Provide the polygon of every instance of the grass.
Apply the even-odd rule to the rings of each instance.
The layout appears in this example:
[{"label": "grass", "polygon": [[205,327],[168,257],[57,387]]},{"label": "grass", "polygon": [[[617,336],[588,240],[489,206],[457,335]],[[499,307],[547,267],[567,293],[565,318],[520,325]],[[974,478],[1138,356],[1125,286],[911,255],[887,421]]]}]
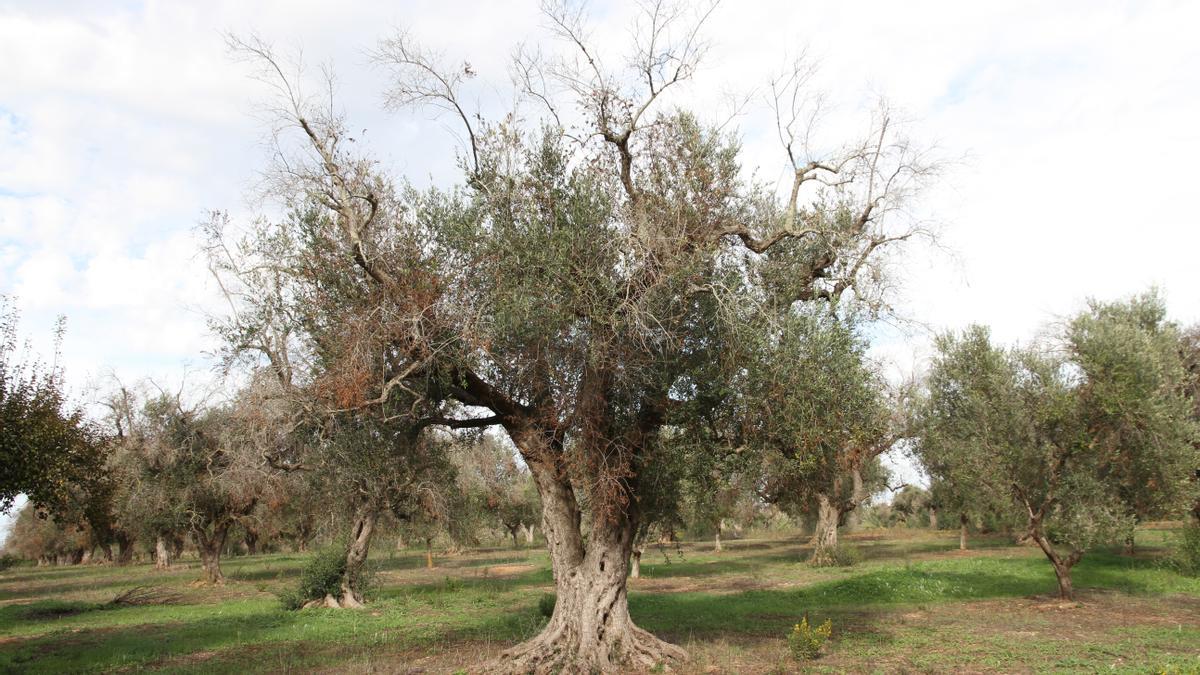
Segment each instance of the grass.
[{"label": "grass", "polygon": [[[974,551],[959,554],[954,535],[902,530],[852,536],[864,561],[852,568],[814,569],[800,562],[807,552],[796,537],[734,541],[719,555],[702,542],[685,544],[682,559],[674,552],[647,551],[640,580],[630,581],[630,611],[638,624],[689,649],[688,672],[790,672],[785,635],[806,612],[814,623],[833,619],[834,636],[813,668],[835,672],[951,671],[1057,671],[1200,672],[1200,581],[1164,569],[1155,562],[1161,535],[1145,532],[1143,549],[1136,558],[1098,552],[1086,556],[1074,575],[1080,603],[1054,602],[1054,576],[1039,552],[994,538],[976,538]],[[379,559],[379,590],[366,610],[283,610],[272,593],[294,582],[305,557],[291,554],[233,558],[223,564],[230,582],[222,588],[192,587],[199,565],[159,573],[147,566],[16,567],[0,574],[0,672],[34,673],[152,671],[178,672],[403,671],[454,672],[537,632],[544,621],[537,603],[553,586],[544,551],[500,549],[440,559],[438,569],[425,570],[423,552]],[[173,604],[123,607],[107,604],[118,592],[139,585],[152,585],[177,596]]]}]

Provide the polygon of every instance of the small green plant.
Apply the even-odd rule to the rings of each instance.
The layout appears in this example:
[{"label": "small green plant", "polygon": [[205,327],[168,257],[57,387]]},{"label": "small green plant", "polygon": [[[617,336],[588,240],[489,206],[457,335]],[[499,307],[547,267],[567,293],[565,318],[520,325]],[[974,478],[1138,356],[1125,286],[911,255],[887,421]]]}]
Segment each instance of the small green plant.
[{"label": "small green plant", "polygon": [[817,658],[823,645],[831,635],[832,629],[831,619],[827,619],[824,623],[814,629],[810,625],[806,614],[800,623],[796,624],[787,638],[789,650],[793,658],[799,661],[811,660]]},{"label": "small green plant", "polygon": [[1166,566],[1182,575],[1195,577],[1200,575],[1200,523],[1193,520],[1182,528],[1176,538],[1174,549],[1164,560]]},{"label": "small green plant", "polygon": [[461,579],[445,576],[443,585],[446,592],[454,593],[464,589],[464,584]]},{"label": "small green plant", "polygon": [[550,618],[553,614],[556,604],[556,595],[551,593],[544,593],[539,600],[538,607],[540,613],[543,617]]}]

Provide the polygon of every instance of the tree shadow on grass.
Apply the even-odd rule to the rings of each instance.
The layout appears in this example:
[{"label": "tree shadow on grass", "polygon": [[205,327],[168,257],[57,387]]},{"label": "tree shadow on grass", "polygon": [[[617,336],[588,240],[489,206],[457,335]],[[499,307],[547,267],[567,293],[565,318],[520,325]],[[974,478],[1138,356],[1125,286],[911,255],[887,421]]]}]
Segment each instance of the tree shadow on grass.
[{"label": "tree shadow on grass", "polygon": [[280,613],[269,613],[234,617],[217,616],[191,621],[60,631],[0,646],[0,672],[44,673],[89,672],[139,664],[174,654],[187,654],[232,646],[260,639],[284,623],[300,620]]},{"label": "tree shadow on grass", "polygon": [[[495,552],[484,557],[473,555],[469,557],[452,557],[435,553],[435,571],[440,568],[457,569],[492,566],[506,564],[541,564],[542,561],[535,558],[531,559],[527,554],[511,550]],[[378,569],[391,571],[400,570],[408,570],[425,568],[428,562],[423,552],[419,554],[408,554],[391,557],[371,558],[372,563],[378,566]]]},{"label": "tree shadow on grass", "polygon": [[330,662],[334,657],[386,645],[386,649],[406,649],[473,640],[514,643],[535,633],[545,620],[538,613],[533,595],[524,611],[471,611],[470,601],[453,602],[444,616],[423,614],[412,610],[381,607],[382,611],[316,610],[294,611],[273,610],[135,625],[76,628],[0,643],[0,672],[47,673],[108,671],[118,669],[218,672],[292,670],[303,665]]}]

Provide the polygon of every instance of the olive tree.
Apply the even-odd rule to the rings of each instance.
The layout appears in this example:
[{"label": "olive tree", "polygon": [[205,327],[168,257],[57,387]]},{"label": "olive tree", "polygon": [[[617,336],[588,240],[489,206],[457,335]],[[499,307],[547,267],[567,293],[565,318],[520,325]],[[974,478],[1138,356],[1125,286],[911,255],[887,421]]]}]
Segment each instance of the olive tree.
[{"label": "olive tree", "polygon": [[[633,37],[632,68],[609,69],[612,62],[589,44],[582,15],[566,7],[547,6],[550,28],[578,58],[518,60],[523,100],[543,106],[493,122],[466,112],[461,90],[472,69],[446,65],[403,34],[381,42],[376,57],[394,77],[386,98],[393,105],[430,104],[452,115],[464,128],[463,186],[450,190],[413,190],[386,175],[327,98],[310,98],[264,43],[251,40],[236,45],[260,65],[280,96],[281,159],[275,187],[283,199],[316,201],[322,211],[298,255],[341,270],[342,285],[370,294],[369,312],[350,305],[338,318],[347,328],[369,326],[380,336],[377,404],[409,391],[436,407],[443,427],[498,425],[519,451],[537,486],[557,592],[555,611],[540,635],[503,653],[489,668],[501,671],[611,671],[684,658],[683,651],[634,626],[628,611],[625,580],[644,495],[657,466],[648,462],[681,410],[696,378],[725,375],[698,366],[721,359],[709,337],[725,322],[741,317],[727,307],[756,304],[764,266],[786,271],[787,283],[771,291],[799,303],[821,303],[858,281],[881,250],[911,234],[900,208],[929,171],[886,114],[875,117],[867,136],[823,157],[812,150],[792,92],[806,84],[801,72],[778,82],[774,101],[791,177],[781,197],[744,177],[734,134],[663,103],[669,91],[692,77],[705,47],[699,31],[707,15],[649,5]],[[578,124],[563,121],[567,109],[579,112]]]},{"label": "olive tree", "polygon": [[790,312],[777,323],[747,384],[756,400],[754,418],[748,422],[747,439],[760,451],[768,498],[795,513],[815,507],[817,517],[810,562],[816,565],[832,564],[838,544],[838,527],[843,515],[857,508],[863,499],[861,477],[868,463],[890,448],[894,441],[881,391],[883,385],[865,361],[865,341],[841,319],[828,314]]},{"label": "olive tree", "polygon": [[[1086,424],[1089,441],[1099,454],[1106,472],[1112,476],[1116,495],[1138,521],[1174,516],[1193,501],[1190,496],[1194,491],[1193,473],[1200,462],[1194,404],[1187,396],[1188,375],[1179,351],[1180,329],[1166,318],[1166,307],[1161,297],[1154,291],[1121,301],[1107,302],[1090,301],[1088,308],[1068,322],[1065,339],[1071,361],[1079,370],[1084,381],[1079,388],[1080,412]],[[1133,536],[1126,541],[1126,552],[1133,553]]]},{"label": "olive tree", "polygon": [[[1200,425],[1200,325],[1193,325],[1182,333],[1180,344],[1180,352],[1186,378],[1183,392],[1192,407],[1190,418],[1193,424]],[[1196,524],[1200,524],[1200,439],[1192,444],[1197,454],[1193,462],[1192,474],[1193,494],[1192,513],[1196,520]]]},{"label": "olive tree", "polygon": [[962,481],[962,487],[982,501],[1006,499],[1023,518],[1028,535],[1042,550],[1054,569],[1061,598],[1073,597],[1071,571],[1090,547],[1126,536],[1134,526],[1129,506],[1119,497],[1120,478],[1109,470],[1106,454],[1094,444],[1082,410],[1078,372],[1060,356],[1046,350],[1029,349],[1006,351],[993,345],[987,330],[976,325],[960,335],[946,334],[937,339],[937,353],[928,376],[928,397],[922,414],[920,452],[947,481]]},{"label": "olive tree", "polygon": [[[31,352],[30,344],[18,338],[18,312],[8,296],[0,296],[0,464],[5,468],[0,474],[0,512],[8,511],[17,496],[24,493],[34,505],[45,513],[64,515],[81,507],[78,492],[103,475],[104,457],[101,434],[86,418],[81,408],[71,404],[66,395],[62,371],[55,365],[57,358],[49,365],[37,359]],[[65,324],[60,320],[55,330],[55,352],[62,338]]]}]

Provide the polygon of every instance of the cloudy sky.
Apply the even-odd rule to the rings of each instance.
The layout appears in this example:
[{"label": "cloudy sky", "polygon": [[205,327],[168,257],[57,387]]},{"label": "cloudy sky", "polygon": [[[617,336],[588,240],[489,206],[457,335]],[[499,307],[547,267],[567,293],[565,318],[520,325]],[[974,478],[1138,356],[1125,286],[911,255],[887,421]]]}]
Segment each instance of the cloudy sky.
[{"label": "cloudy sky", "polygon": [[[836,132],[853,127],[863,101],[882,93],[910,122],[910,133],[951,161],[943,179],[921,199],[920,213],[940,225],[942,250],[913,249],[903,259],[903,314],[936,330],[984,321],[1004,340],[1029,339],[1044,321],[1078,310],[1087,296],[1112,298],[1160,285],[1176,319],[1200,320],[1200,287],[1191,263],[1200,247],[1194,167],[1200,152],[1200,3],[1183,1],[1079,2],[760,2],[723,4],[710,22],[712,49],[700,76],[674,102],[699,106],[717,118],[726,94],[751,94],[798,54],[806,53],[820,64],[819,84],[836,104],[828,125]],[[196,1],[0,0],[0,293],[16,296],[25,330],[44,351],[55,315],[68,316],[64,361],[71,386],[80,392],[112,371],[129,381],[147,375],[176,380],[185,372],[206,373],[211,342],[202,315],[216,305],[192,230],[212,208],[245,218],[260,208],[251,197],[264,155],[263,87],[225,50],[224,33],[258,34],[289,54],[301,47],[307,64],[331,63],[338,73],[339,101],[381,161],[418,184],[452,180],[455,145],[444,123],[419,114],[385,114],[380,105],[387,74],[370,67],[366,51],[393,30],[405,29],[455,62],[467,60],[480,75],[477,97],[484,108],[506,88],[508,56],[517,42],[536,46],[548,38],[534,0],[497,2],[427,1]],[[750,168],[769,181],[783,177],[784,165],[754,96],[739,123]],[[591,3],[596,43],[617,65],[633,3]],[[919,334],[882,339],[876,350],[907,368],[920,361],[926,336]]]}]

